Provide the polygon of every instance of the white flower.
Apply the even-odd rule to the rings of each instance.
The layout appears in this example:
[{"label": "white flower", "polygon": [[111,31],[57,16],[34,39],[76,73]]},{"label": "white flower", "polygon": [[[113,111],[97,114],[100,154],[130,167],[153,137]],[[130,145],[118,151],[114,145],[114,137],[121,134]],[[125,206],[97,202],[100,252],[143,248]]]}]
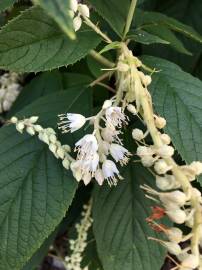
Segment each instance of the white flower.
[{"label": "white flower", "polygon": [[101,134],[104,140],[105,141],[111,143],[114,141],[120,143],[118,144],[122,144],[122,143],[119,137],[118,136],[120,133],[120,131],[116,130],[116,128],[115,127],[111,125],[107,125],[106,127],[102,129]]},{"label": "white flower", "polygon": [[149,147],[143,146],[138,146],[137,151],[137,155],[140,157],[148,156],[152,157],[155,153],[153,149]]},{"label": "white flower", "polygon": [[111,107],[106,110],[106,115],[105,113],[107,122],[108,123],[113,126],[122,127],[122,122],[127,123],[127,119],[125,114],[122,112],[122,108],[120,107]]},{"label": "white flower", "polygon": [[156,127],[160,129],[164,128],[166,125],[166,119],[162,117],[160,117],[156,115],[154,115],[154,119]]},{"label": "white flower", "polygon": [[168,205],[172,204],[171,203],[175,204],[180,207],[184,206],[186,202],[187,199],[185,194],[182,192],[178,190],[175,191],[163,193],[160,193],[159,196],[160,199],[165,206]]},{"label": "white flower", "polygon": [[202,162],[196,161],[195,161],[193,162],[188,166],[195,172],[196,175],[198,175],[202,174]]},{"label": "white flower", "polygon": [[80,29],[82,24],[82,20],[80,16],[76,16],[73,20],[73,26],[76,33],[79,29]]},{"label": "white flower", "polygon": [[105,160],[102,166],[102,170],[104,178],[107,180],[110,186],[115,185],[117,185],[117,177],[120,178],[119,172],[114,162],[110,160]]},{"label": "white flower", "polygon": [[123,164],[127,164],[129,159],[128,157],[130,154],[128,150],[122,146],[117,144],[111,144],[110,148],[110,152],[111,156],[115,159],[116,162],[120,162],[123,166]]},{"label": "white flower", "polygon": [[91,159],[83,160],[81,162],[81,169],[83,174],[90,173],[91,175],[95,175],[94,174],[97,169],[97,168],[99,161],[99,156],[96,152],[92,157]]},{"label": "white flower", "polygon": [[172,189],[179,188],[180,186],[179,182],[178,184],[174,176],[172,175],[166,175],[162,177],[163,176],[160,176],[156,175],[156,186],[160,189],[164,191]]},{"label": "white flower", "polygon": [[169,145],[171,143],[171,139],[169,135],[165,134],[162,134],[160,135],[163,142],[165,144]]},{"label": "white flower", "polygon": [[163,145],[159,148],[157,152],[158,152],[158,153],[161,157],[165,158],[173,156],[174,152],[174,148],[171,146],[169,146],[165,144],[166,145]]},{"label": "white flower", "polygon": [[81,138],[75,145],[75,150],[79,152],[78,153],[77,159],[91,159],[97,151],[98,149],[98,143],[96,137],[92,134],[88,134]]},{"label": "white flower", "polygon": [[171,208],[173,207],[169,208],[166,211],[167,216],[172,220],[170,221],[172,221],[178,224],[183,224],[186,220],[186,212],[178,207],[179,208]]},{"label": "white flower", "polygon": [[71,133],[74,132],[79,129],[85,124],[86,120],[86,118],[82,115],[81,114],[77,114],[67,113],[68,114],[63,114],[59,115],[59,117],[61,121],[58,125],[58,128],[62,130],[62,133],[66,133],[70,131]]}]

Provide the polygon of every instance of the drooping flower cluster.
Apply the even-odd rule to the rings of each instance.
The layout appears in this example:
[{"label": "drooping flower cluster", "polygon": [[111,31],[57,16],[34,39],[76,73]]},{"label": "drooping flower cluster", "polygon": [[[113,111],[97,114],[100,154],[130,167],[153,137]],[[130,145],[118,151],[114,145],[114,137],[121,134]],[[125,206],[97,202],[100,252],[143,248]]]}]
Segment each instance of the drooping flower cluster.
[{"label": "drooping flower cluster", "polygon": [[82,22],[82,15],[85,19],[85,17],[89,18],[90,16],[90,14],[88,6],[84,4],[79,4],[77,0],[70,0],[70,5],[71,15],[73,18],[73,24],[75,31],[77,31],[81,28]]},{"label": "drooping flower cluster", "polygon": [[[61,121],[58,125],[64,134],[69,131],[73,132],[79,129],[88,121],[94,125],[93,133],[86,135],[75,144],[75,150],[77,153],[76,161],[71,163],[71,168],[77,181],[83,180],[86,186],[94,176],[99,185],[102,185],[105,179],[108,181],[109,185],[116,185],[119,178],[121,178],[120,174],[115,162],[120,163],[122,165],[127,164],[130,154],[128,150],[122,146],[122,142],[119,136],[121,132],[120,130],[125,122],[127,125],[127,117],[123,112],[121,107],[114,106],[112,100],[106,100],[101,111],[95,116],[87,118],[79,114],[63,114],[59,115],[60,121]],[[108,158],[109,154],[114,160],[114,162]]]},{"label": "drooping flower cluster", "polygon": [[[165,127],[166,123],[165,119],[153,113],[152,100],[147,88],[151,81],[151,77],[138,70],[143,66],[139,60],[133,56],[125,45],[122,54],[119,60],[120,64],[129,65],[128,71],[119,71],[119,78],[125,76],[124,84],[125,94],[122,90],[122,99],[129,112],[139,117],[146,127],[146,132],[136,128],[132,131],[132,136],[136,141],[138,145],[137,150],[137,155],[144,166],[149,168],[156,177],[156,185],[159,190],[155,190],[147,185],[141,187],[147,192],[146,196],[161,205],[157,207],[161,211],[152,215],[148,220],[154,228],[165,233],[169,241],[165,241],[158,239],[152,239],[159,242],[167,248],[169,252],[177,257],[179,262],[176,262],[175,270],[192,270],[196,268],[202,267],[202,264],[199,250],[202,238],[202,199],[200,191],[193,187],[191,183],[196,177],[202,173],[202,162],[195,161],[188,165],[179,166],[173,158],[174,153],[174,149],[171,144],[170,136],[158,130]],[[158,224],[155,220],[164,216],[165,215],[172,221],[177,224],[184,224],[191,228],[191,232],[185,235],[180,229],[175,227],[171,228],[166,228],[163,224]],[[187,248],[182,248],[179,243],[189,239],[190,244]],[[145,139],[148,134],[152,137],[153,144],[147,145]],[[119,89],[124,83],[119,82]]]},{"label": "drooping flower cluster", "polygon": [[57,139],[56,132],[51,128],[46,128],[44,129],[41,125],[37,124],[36,123],[38,119],[38,116],[32,116],[32,117],[22,120],[18,120],[18,118],[16,117],[12,117],[10,121],[13,125],[14,123],[18,132],[23,133],[23,131],[26,131],[29,135],[34,136],[32,135],[37,135],[39,139],[43,142],[48,145],[49,149],[54,155],[57,159],[61,159],[64,168],[69,169],[70,165],[70,162],[73,160],[69,154],[71,150],[70,146],[68,145],[62,145],[60,141]]},{"label": "drooping flower cluster", "polygon": [[83,253],[87,245],[87,240],[89,228],[91,227],[93,221],[91,217],[92,204],[91,200],[90,203],[86,205],[83,206],[83,210],[81,214],[82,216],[80,223],[77,223],[75,227],[76,227],[77,235],[77,239],[73,239],[69,240],[71,253],[70,255],[65,257],[65,265],[67,268],[67,270],[88,270],[88,269],[87,265],[84,269],[82,269],[81,264],[83,256]]},{"label": "drooping flower cluster", "polygon": [[1,76],[0,77],[0,113],[8,111],[11,107],[13,103],[16,99],[20,92],[21,88],[21,86],[19,82],[19,77],[16,73],[12,72],[8,73],[6,73]]}]

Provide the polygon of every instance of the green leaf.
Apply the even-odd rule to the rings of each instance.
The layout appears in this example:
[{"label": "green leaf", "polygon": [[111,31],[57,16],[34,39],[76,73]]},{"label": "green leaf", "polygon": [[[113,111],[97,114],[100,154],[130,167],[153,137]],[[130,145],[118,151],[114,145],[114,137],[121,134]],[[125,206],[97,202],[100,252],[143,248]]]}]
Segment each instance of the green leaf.
[{"label": "green leaf", "polygon": [[138,27],[139,28],[143,29],[148,26],[155,26],[159,25],[161,26],[165,26],[172,30],[176,32],[178,32],[198,42],[202,43],[202,36],[191,27],[180,22],[175,19],[172,18],[160,13],[156,12],[144,12],[139,10],[138,9],[135,17],[136,23]]},{"label": "green leaf", "polygon": [[154,35],[156,35],[162,39],[163,39],[170,43],[168,44],[178,51],[185,54],[190,55],[188,56],[192,55],[184,46],[183,44],[176,36],[171,30],[163,26],[159,25],[157,25],[152,26],[145,26],[144,30]]},{"label": "green leaf", "polygon": [[[1,259],[0,270],[20,270],[22,267],[31,257],[55,228],[64,216],[73,198],[77,185],[70,172],[63,168],[60,161],[56,159],[48,149],[47,145],[39,141],[36,137],[32,137],[26,134],[19,134],[12,125],[0,129],[0,139],[1,143],[0,154],[0,257]],[[84,88],[77,89],[51,94],[41,98],[27,107],[16,115],[20,118],[36,115],[40,116],[40,123],[46,127],[50,126],[56,128],[57,119],[57,115],[62,112],[70,111],[86,114],[91,110],[91,92]],[[65,143],[71,143],[72,138],[72,137]]]},{"label": "green leaf", "polygon": [[0,5],[0,12],[1,12],[12,6],[13,6],[16,1],[17,0],[1,0]]},{"label": "green leaf", "polygon": [[8,118],[9,118],[14,114],[19,111],[23,109],[22,108],[31,103],[35,100],[39,98],[48,94],[55,93],[59,91],[82,88],[90,83],[91,79],[91,78],[85,75],[80,74],[68,73],[61,73],[58,71],[54,71],[50,72],[45,72],[37,76],[28,84],[24,87],[19,96],[13,105],[11,109],[8,114]]},{"label": "green leaf", "polygon": [[129,8],[130,4],[130,0],[118,0],[120,1],[114,0],[88,0],[93,6],[96,10],[110,25],[117,34],[118,34],[121,38],[123,33],[126,21]]},{"label": "green leaf", "polygon": [[152,75],[153,81],[150,87],[153,97],[156,111],[161,115],[167,119],[167,126],[166,130],[171,137],[175,146],[185,161],[190,162],[196,160],[202,160],[202,90],[202,82],[189,74],[183,71],[176,65],[168,61],[159,58],[151,57],[144,57],[142,61],[152,67],[154,67],[161,71]]},{"label": "green leaf", "polygon": [[140,43],[147,45],[155,43],[170,44],[170,42],[159,37],[157,35],[151,34],[145,31],[141,30],[133,30],[128,33],[127,38],[128,38],[137,42]]},{"label": "green leaf", "polygon": [[58,24],[61,28],[69,37],[70,38],[74,40],[76,37],[75,32],[73,28],[73,20],[70,11],[70,5],[69,0],[51,1],[53,0],[33,0],[34,3],[41,6]]},{"label": "green leaf", "polygon": [[148,216],[150,211],[150,202],[145,197],[139,186],[145,183],[151,185],[154,180],[152,176],[147,170],[137,163],[130,163],[125,169],[123,174],[124,180],[119,182],[117,186],[112,188],[106,185],[101,188],[96,187],[94,194],[94,207],[93,211],[94,227],[94,232],[97,244],[99,256],[105,270],[121,270],[125,269],[130,270],[146,270],[159,269],[163,263],[165,254],[163,249],[156,243],[146,237],[151,236],[156,237],[156,235],[149,227],[145,220]]},{"label": "green leaf", "polygon": [[57,25],[43,10],[38,7],[34,7],[24,12],[5,26],[0,32],[0,68],[5,69],[9,69],[20,72],[29,72],[33,71],[35,72],[53,69],[62,66],[66,66],[76,62],[87,55],[89,51],[97,46],[101,39],[92,31],[88,27],[83,27],[78,33],[77,40],[73,41],[69,40],[64,33],[61,32]]},{"label": "green leaf", "polygon": [[117,41],[115,41],[105,46],[99,53],[99,54],[103,54],[105,52],[112,50],[121,48],[121,43]]}]

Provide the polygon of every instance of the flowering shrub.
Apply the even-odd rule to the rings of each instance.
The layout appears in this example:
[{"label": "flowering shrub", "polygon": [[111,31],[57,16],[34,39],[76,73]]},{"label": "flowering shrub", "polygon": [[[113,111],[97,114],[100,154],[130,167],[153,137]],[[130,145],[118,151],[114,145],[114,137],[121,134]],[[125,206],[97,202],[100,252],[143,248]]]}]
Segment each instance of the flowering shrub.
[{"label": "flowering shrub", "polygon": [[[68,0],[53,1],[49,0],[17,1],[1,0],[0,61],[0,107],[1,119],[0,142],[0,270],[36,269],[48,252],[67,270],[160,270],[166,258],[172,263],[172,270],[202,270],[202,204],[201,185],[202,163],[202,83],[197,77],[201,77],[200,57],[202,36],[193,28],[173,18],[183,14],[180,4],[185,5],[184,1],[165,1],[173,7],[156,0],[90,0],[86,1]],[[65,247],[62,254],[54,243],[55,236],[65,234]],[[201,3],[191,3],[196,6],[193,15],[196,22],[202,8]],[[177,65],[163,58],[176,61]]]}]

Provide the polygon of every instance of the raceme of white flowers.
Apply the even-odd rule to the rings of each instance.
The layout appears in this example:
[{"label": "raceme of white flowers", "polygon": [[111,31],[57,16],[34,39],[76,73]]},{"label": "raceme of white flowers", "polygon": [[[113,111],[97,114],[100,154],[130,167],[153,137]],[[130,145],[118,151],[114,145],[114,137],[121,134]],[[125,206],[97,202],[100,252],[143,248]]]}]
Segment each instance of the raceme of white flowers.
[{"label": "raceme of white flowers", "polygon": [[88,6],[84,4],[79,4],[77,0],[70,0],[70,5],[71,15],[73,19],[73,24],[75,31],[77,31],[81,28],[82,24],[82,17],[86,17],[89,18],[90,14]]},{"label": "raceme of white flowers", "polygon": [[0,77],[0,113],[8,111],[11,107],[13,103],[16,99],[19,94],[21,89],[21,85],[19,83],[19,77],[16,73],[12,72],[8,72],[10,73],[6,73],[1,76]]},{"label": "raceme of white flowers", "polygon": [[118,179],[122,178],[117,167],[116,163],[120,163],[123,167],[129,161],[130,152],[123,146],[120,138],[121,130],[124,124],[127,124],[127,117],[124,113],[121,107],[115,105],[114,99],[105,101],[101,110],[97,115],[87,118],[82,115],[69,113],[59,115],[60,121],[58,125],[59,129],[61,129],[63,133],[70,132],[74,132],[84,126],[87,121],[93,125],[93,132],[85,135],[75,145],[75,150],[77,153],[76,161],[71,163],[71,168],[77,181],[83,180],[86,186],[90,182],[92,178],[95,178],[99,185],[102,185],[105,179],[110,185],[117,185]]},{"label": "raceme of white flowers", "polygon": [[[140,70],[148,68],[142,64],[140,60],[134,56],[124,43],[122,44],[120,57],[116,66],[113,70],[116,74],[117,82],[116,81],[117,90],[116,95],[111,99],[105,101],[101,109],[95,116],[87,117],[80,114],[67,113],[59,115],[60,120],[58,127],[63,133],[74,132],[84,127],[86,123],[92,125],[93,130],[78,140],[75,145],[75,151],[77,154],[76,160],[70,157],[68,146],[62,146],[55,137],[55,132],[51,129],[45,129],[35,124],[36,117],[23,120],[18,120],[15,116],[10,121],[15,124],[18,131],[21,132],[25,129],[31,136],[38,132],[38,137],[47,144],[56,157],[63,159],[63,166],[68,169],[70,167],[77,181],[83,180],[86,185],[94,178],[101,186],[106,180],[110,185],[116,185],[121,177],[118,164],[122,166],[127,164],[131,155],[128,149],[125,148],[121,139],[121,134],[124,127],[128,124],[129,118],[126,114],[127,111],[130,117],[138,116],[145,125],[146,131],[136,128],[132,131],[132,136],[138,145],[136,155],[145,167],[149,168],[156,177],[156,182],[157,190],[145,185],[141,186],[147,193],[147,197],[155,201],[161,209],[162,213],[159,218],[150,218],[150,223],[160,231],[164,232],[168,238],[167,242],[159,239],[154,239],[166,247],[170,253],[177,256],[179,262],[174,269],[187,270],[198,268],[202,270],[202,260],[199,249],[202,244],[202,200],[201,193],[192,186],[192,181],[202,173],[202,163],[198,161],[194,161],[189,165],[180,166],[173,159],[174,151],[169,135],[165,134],[162,130],[166,125],[166,119],[153,113],[152,99],[147,88],[152,80],[150,76],[145,74]],[[164,216],[166,216],[172,221],[177,224],[184,224],[190,228],[190,232],[186,235],[178,228],[174,227],[169,228],[157,223],[155,219],[159,219]],[[186,240],[190,242],[189,246],[183,249],[178,243]],[[145,140],[148,135],[152,138],[153,144],[147,145]]]},{"label": "raceme of white flowers", "polygon": [[39,139],[43,142],[48,145],[49,149],[54,155],[57,159],[61,159],[62,160],[62,164],[65,169],[69,169],[70,165],[70,162],[73,160],[69,154],[71,150],[70,146],[68,145],[62,145],[58,139],[57,140],[56,132],[51,128],[44,128],[40,125],[36,123],[38,119],[38,116],[33,116],[31,117],[26,119],[20,120],[16,117],[12,117],[10,120],[11,123],[15,125],[18,132],[23,133],[23,131],[26,131],[29,135],[34,136],[32,135],[37,135]]},{"label": "raceme of white flowers", "polygon": [[90,200],[89,204],[87,204],[83,206],[83,210],[81,214],[82,216],[80,223],[77,223],[75,226],[77,233],[77,237],[78,238],[69,240],[71,254],[70,255],[65,257],[65,263],[64,263],[67,269],[68,270],[88,270],[88,266],[87,265],[84,269],[81,267],[81,263],[83,258],[83,253],[87,245],[87,240],[89,228],[91,227],[93,221],[91,217],[92,203]]}]

